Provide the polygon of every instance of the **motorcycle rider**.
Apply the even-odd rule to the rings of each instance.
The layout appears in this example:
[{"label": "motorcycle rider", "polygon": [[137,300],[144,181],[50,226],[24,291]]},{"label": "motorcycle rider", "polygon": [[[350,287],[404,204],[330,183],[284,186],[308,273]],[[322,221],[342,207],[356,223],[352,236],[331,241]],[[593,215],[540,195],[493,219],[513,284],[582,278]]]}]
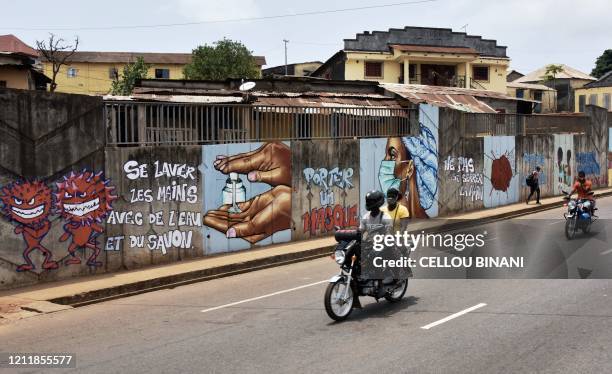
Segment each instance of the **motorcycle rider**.
[{"label": "motorcycle rider", "polygon": [[[366,194],[365,199],[365,204],[367,212],[361,218],[359,228],[362,234],[362,238],[361,242],[362,246],[362,262],[364,257],[368,252],[373,250],[373,241],[375,235],[386,235],[391,234],[392,224],[392,218],[380,209],[384,205],[385,199],[384,195],[381,191],[373,190]],[[355,307],[361,309],[361,305],[357,296]],[[384,283],[390,281],[385,278]],[[362,274],[362,276],[367,276],[366,274]],[[392,278],[390,280],[392,283]]]},{"label": "motorcycle rider", "polygon": [[592,183],[590,180],[586,179],[584,171],[579,171],[578,176],[575,183],[574,183],[572,191],[569,193],[568,198],[574,193],[577,192],[578,194],[578,199],[585,200],[591,200],[591,214],[593,214],[595,207],[595,201],[592,195],[588,193],[592,191]]}]

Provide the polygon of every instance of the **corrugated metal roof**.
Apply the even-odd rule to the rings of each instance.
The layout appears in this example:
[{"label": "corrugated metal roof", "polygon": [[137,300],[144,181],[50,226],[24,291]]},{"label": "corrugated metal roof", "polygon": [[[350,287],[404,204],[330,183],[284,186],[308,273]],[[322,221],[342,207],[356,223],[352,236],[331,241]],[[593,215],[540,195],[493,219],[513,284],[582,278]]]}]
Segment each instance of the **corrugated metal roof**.
[{"label": "corrugated metal roof", "polygon": [[555,90],[545,85],[541,84],[528,83],[524,83],[513,81],[509,82],[507,82],[507,87],[514,88],[518,88],[536,90],[551,91],[555,91]]},{"label": "corrugated metal roof", "polygon": [[0,52],[18,53],[26,55],[32,57],[38,57],[38,52],[34,49],[26,44],[15,36],[11,34],[6,35],[0,35]]},{"label": "corrugated metal roof", "polygon": [[468,47],[446,47],[417,45],[399,44],[390,44],[391,48],[407,52],[418,52],[441,53],[466,54],[480,54],[475,49]]},{"label": "corrugated metal roof", "polygon": [[422,103],[427,103],[442,107],[446,107],[467,112],[484,113],[497,113],[494,109],[484,102],[477,99],[477,96],[497,99],[512,100],[516,100],[510,97],[496,92],[480,90],[465,89],[450,87],[402,84],[381,84],[381,87],[402,97],[415,104]]}]

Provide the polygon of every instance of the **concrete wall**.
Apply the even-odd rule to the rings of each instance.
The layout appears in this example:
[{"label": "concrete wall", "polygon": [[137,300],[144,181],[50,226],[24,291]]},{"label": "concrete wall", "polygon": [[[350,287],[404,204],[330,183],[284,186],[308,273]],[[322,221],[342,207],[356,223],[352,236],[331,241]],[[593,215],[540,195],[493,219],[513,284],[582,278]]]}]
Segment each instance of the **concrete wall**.
[{"label": "concrete wall", "polygon": [[349,227],[358,225],[359,211],[360,170],[359,165],[359,140],[322,140],[315,141],[294,142],[292,148],[292,165],[300,166],[292,168],[292,220],[295,226],[292,235],[292,240],[307,239],[329,234],[333,232],[334,226]]},{"label": "concrete wall", "polygon": [[608,145],[607,111],[588,106],[589,125],[584,134],[467,137],[466,122],[458,112],[427,105],[419,106],[419,135],[405,137],[222,144],[214,145],[132,147],[104,147],[104,128],[98,99],[90,97],[11,92],[12,97],[0,96],[10,108],[1,105],[1,143],[0,204],[4,218],[0,222],[0,289],[74,277],[130,269],[328,235],[335,226],[354,227],[365,210],[361,203],[368,191],[397,188],[412,218],[429,218],[519,202],[526,197],[525,177],[536,164],[543,168],[541,183],[543,195],[556,195],[569,187],[578,170],[584,170],[597,186],[606,186]]},{"label": "concrete wall", "polygon": [[[103,124],[101,99],[92,97],[6,89],[0,91],[0,198],[2,209],[0,225],[0,288],[4,288],[66,278],[79,275],[95,274],[106,270],[107,263],[106,252],[93,257],[104,241],[104,215],[113,204],[111,186],[103,174],[105,162],[104,157],[105,128]],[[74,246],[77,242],[88,249],[78,249]],[[87,202],[97,199],[97,204]],[[87,266],[88,259],[94,266]],[[88,237],[95,232],[96,238]]]}]

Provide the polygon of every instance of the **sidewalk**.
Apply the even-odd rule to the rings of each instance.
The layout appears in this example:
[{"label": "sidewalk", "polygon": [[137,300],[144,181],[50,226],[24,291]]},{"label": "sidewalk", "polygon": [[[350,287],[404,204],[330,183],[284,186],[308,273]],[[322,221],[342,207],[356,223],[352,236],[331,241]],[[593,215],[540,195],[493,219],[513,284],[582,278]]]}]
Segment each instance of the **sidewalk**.
[{"label": "sidewalk", "polygon": [[[35,286],[0,291],[0,320],[24,318],[29,316],[93,303],[212,279],[321,257],[328,255],[335,242],[333,236],[320,239],[302,241],[270,246],[260,249],[244,251],[136,270],[86,277],[74,278],[58,282],[40,284]],[[521,203],[420,222],[411,225],[411,232],[435,227],[446,230],[456,229],[466,225],[466,221],[470,225],[527,214],[560,206],[564,203],[560,197],[541,199],[542,205]],[[612,196],[612,188],[597,190],[596,197]]]}]

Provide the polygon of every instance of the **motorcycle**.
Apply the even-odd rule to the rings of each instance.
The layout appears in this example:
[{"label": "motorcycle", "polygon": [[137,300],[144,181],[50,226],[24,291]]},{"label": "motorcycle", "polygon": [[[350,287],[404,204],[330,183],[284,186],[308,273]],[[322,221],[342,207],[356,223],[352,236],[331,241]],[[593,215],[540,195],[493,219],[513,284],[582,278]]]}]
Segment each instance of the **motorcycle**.
[{"label": "motorcycle", "polygon": [[[584,199],[570,198],[567,194],[563,199],[568,201],[563,205],[567,206],[568,211],[563,215],[566,220],[565,227],[565,234],[567,239],[570,240],[574,238],[578,230],[582,230],[585,234],[590,232],[592,224],[597,216],[592,215],[593,209],[591,199]],[[588,195],[592,196],[595,192],[591,191]]]},{"label": "motorcycle", "polygon": [[361,254],[361,232],[357,230],[336,230],[335,238],[338,243],[332,256],[341,269],[340,273],[330,279],[325,293],[324,302],[326,311],[330,318],[336,321],[345,320],[351,313],[355,304],[355,298],[361,296],[371,296],[377,300],[383,297],[390,302],[396,302],[401,300],[405,294],[408,286],[408,279],[394,279],[389,282],[373,279],[362,279],[360,258]]}]

